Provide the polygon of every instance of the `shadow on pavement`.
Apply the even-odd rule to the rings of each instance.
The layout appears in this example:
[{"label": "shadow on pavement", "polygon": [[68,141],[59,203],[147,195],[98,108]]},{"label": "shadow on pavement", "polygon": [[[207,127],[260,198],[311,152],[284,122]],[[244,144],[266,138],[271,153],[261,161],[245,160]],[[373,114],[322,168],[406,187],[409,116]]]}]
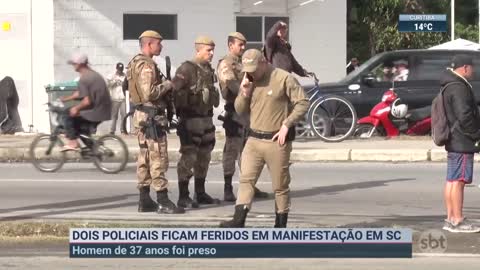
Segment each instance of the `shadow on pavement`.
[{"label": "shadow on pavement", "polygon": [[350,190],[359,189],[365,189],[383,186],[386,186],[391,183],[416,180],[415,178],[399,178],[393,179],[360,182],[340,185],[335,185],[318,187],[310,188],[312,189],[295,190],[290,193],[292,198],[296,198],[303,197],[313,196],[321,194],[335,194],[339,192]]}]

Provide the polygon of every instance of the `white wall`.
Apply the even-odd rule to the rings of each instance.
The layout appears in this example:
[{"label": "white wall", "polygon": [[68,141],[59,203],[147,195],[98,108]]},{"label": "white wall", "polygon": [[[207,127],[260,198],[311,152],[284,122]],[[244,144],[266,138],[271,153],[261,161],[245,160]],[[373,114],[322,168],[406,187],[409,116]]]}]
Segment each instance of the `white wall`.
[{"label": "white wall", "polygon": [[[53,0],[54,10],[54,78],[56,82],[72,80],[78,76],[66,62],[73,51],[79,50],[88,54],[94,69],[105,75],[114,71],[114,66],[119,60],[125,64],[139,51],[137,40],[123,41],[123,13],[177,14],[178,40],[164,40],[162,55],[155,60],[163,71],[165,64],[162,56],[169,55],[172,60],[173,70],[184,61],[194,56],[194,39],[201,34],[209,35],[214,39],[217,45],[213,62],[215,68],[219,58],[226,53],[226,35],[236,29],[235,20],[236,14],[249,14],[290,16],[290,40],[293,46],[293,51],[298,61],[308,69],[317,73],[322,81],[331,81],[340,79],[345,73],[344,65],[346,57],[346,0],[320,0],[301,7],[297,5],[305,0],[265,0],[261,5],[253,6],[254,0],[139,0],[135,1],[125,0]],[[101,132],[106,130],[107,123],[100,127]]]},{"label": "white wall", "polygon": [[[8,4],[2,4],[0,12],[0,23],[8,22],[12,25],[10,31],[4,31],[0,29],[0,79],[7,75],[12,77],[15,82],[19,96],[19,111],[23,127],[25,131],[29,131],[29,125],[33,124],[34,130],[40,128],[41,131],[48,131],[48,115],[45,111],[46,107],[41,105],[46,102],[47,98],[45,91],[44,86],[52,81],[53,77],[53,49],[52,45],[53,35],[53,9],[52,0],[17,0],[15,1],[8,1]],[[33,33],[31,27],[33,21]],[[44,130],[39,127],[46,127]],[[34,42],[31,41],[33,37]]]},{"label": "white wall", "polygon": [[54,36],[54,27],[53,0],[32,0],[32,57],[33,67],[32,71],[33,89],[32,93],[33,101],[33,119],[34,131],[45,132],[50,132],[50,127],[48,113],[44,104],[48,101],[48,97],[45,91],[45,86],[54,82],[54,48],[53,44]]},{"label": "white wall", "polygon": [[283,15],[287,14],[288,0],[264,0],[261,4],[253,5],[255,3],[259,0],[238,0],[239,2],[238,6],[239,10],[235,10],[235,12],[246,14],[279,14]]},{"label": "white wall", "polygon": [[[288,16],[290,25],[290,34],[289,38],[293,48],[292,51],[299,63],[307,69],[316,73],[321,82],[333,81],[337,81],[345,76],[346,44],[346,0],[317,0],[302,6],[299,5],[307,0],[264,0],[261,4],[252,5],[259,0],[235,0],[235,12],[242,15],[267,15]],[[300,79],[302,83],[311,83],[311,79]]]},{"label": "white wall", "polygon": [[[135,54],[139,52],[138,41],[134,40],[123,41],[123,13],[178,14],[178,40],[163,40],[164,47],[161,56],[170,55],[173,67],[194,56],[194,41],[197,35],[203,34],[211,36],[216,43],[214,66],[226,50],[226,35],[235,29],[235,24],[233,11],[233,1],[229,0],[139,0],[135,1],[121,0],[55,0],[54,4],[55,16],[55,81],[71,80],[78,75],[64,62],[74,50],[80,50],[88,54],[94,69],[105,75],[114,71],[114,66],[119,60],[126,65]],[[162,57],[156,57],[160,68],[164,69],[164,61]]]},{"label": "white wall", "polygon": [[346,0],[324,0],[315,2],[302,6],[294,6],[292,0],[290,12],[290,37],[293,49],[292,50],[298,61],[307,69],[316,73],[321,82],[326,82],[337,81],[345,76],[346,44],[347,40],[346,15]]},{"label": "white wall", "polygon": [[[172,63],[172,76],[176,67],[186,60],[192,59],[194,55],[194,41],[198,35],[208,35],[216,42],[215,55],[212,65],[216,67],[218,60],[226,53],[227,34],[235,30],[234,4],[232,0],[139,0],[135,1],[125,0],[54,0],[55,32],[55,81],[67,81],[76,78],[77,74],[65,62],[73,51],[78,50],[87,53],[94,69],[105,76],[114,71],[115,64],[120,61],[126,65],[133,56],[139,52],[138,40],[123,41],[123,13],[169,14],[177,14],[177,20],[178,40],[163,40],[164,47],[161,56],[154,58],[163,71],[166,65],[162,56],[170,56]],[[98,127],[99,133],[109,132],[110,121],[107,121]],[[215,112],[220,113],[224,107],[219,107]]]}]

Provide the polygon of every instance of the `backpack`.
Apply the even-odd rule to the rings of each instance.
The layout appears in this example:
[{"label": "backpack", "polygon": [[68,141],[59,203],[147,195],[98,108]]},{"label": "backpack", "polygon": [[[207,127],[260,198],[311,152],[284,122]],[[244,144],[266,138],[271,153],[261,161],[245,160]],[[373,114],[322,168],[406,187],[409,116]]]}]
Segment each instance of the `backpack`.
[{"label": "backpack", "polygon": [[455,83],[460,83],[458,82],[450,82],[441,88],[440,92],[434,99],[432,103],[431,112],[431,130],[432,138],[434,142],[437,146],[443,146],[450,140],[451,134],[457,123],[456,121],[452,127],[449,126],[445,106],[444,96],[443,95],[448,86]]}]

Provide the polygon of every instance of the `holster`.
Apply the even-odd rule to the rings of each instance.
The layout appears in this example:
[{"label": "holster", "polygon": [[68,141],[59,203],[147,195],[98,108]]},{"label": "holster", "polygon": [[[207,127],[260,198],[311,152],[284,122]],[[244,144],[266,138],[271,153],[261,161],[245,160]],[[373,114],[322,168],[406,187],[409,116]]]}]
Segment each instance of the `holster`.
[{"label": "holster", "polygon": [[222,125],[225,130],[225,133],[226,137],[242,137],[242,133],[241,135],[240,130],[244,126],[233,120],[233,118],[235,111],[235,109],[233,103],[226,103],[224,107],[225,111],[226,112],[224,116],[220,115],[218,116],[218,120],[223,121],[223,125]]},{"label": "holster", "polygon": [[156,140],[166,135],[166,131],[168,130],[168,121],[158,108],[147,106],[140,105],[135,108],[147,114],[147,118],[145,122],[141,122],[139,123],[141,127],[142,131],[145,135],[145,138],[148,139]]},{"label": "holster", "polygon": [[192,142],[191,138],[188,134],[188,132],[186,129],[184,122],[180,120],[180,121],[177,126],[176,131],[177,135],[180,139],[181,145],[187,145],[192,144]]}]

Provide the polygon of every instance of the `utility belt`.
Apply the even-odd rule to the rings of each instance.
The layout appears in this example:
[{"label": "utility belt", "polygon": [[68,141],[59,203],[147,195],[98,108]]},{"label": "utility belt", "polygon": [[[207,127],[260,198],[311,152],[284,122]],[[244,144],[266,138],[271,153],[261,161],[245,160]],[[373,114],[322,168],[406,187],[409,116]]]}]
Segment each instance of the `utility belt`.
[{"label": "utility belt", "polygon": [[[212,150],[215,143],[215,126],[211,126],[213,127],[207,129],[202,132],[195,132],[187,130],[185,124],[182,120],[177,127],[177,135],[178,135],[180,139],[181,145],[194,145],[198,147],[212,147]],[[213,133],[213,135],[209,136],[212,138],[208,140],[206,140],[203,138],[205,135]]]},{"label": "utility belt", "polygon": [[[248,129],[248,137],[252,137],[254,138],[267,140],[271,140],[278,131],[272,132],[267,132],[257,131],[250,129]],[[286,137],[286,141],[289,142],[294,140],[295,138],[295,127],[290,127]]]},{"label": "utility belt", "polygon": [[150,139],[156,140],[166,135],[169,126],[168,124],[168,120],[164,113],[162,109],[151,106],[138,105],[134,108],[137,110],[146,113],[147,117],[146,121],[141,121],[139,124],[143,133],[145,134],[145,138]]},{"label": "utility belt", "polygon": [[183,118],[196,118],[209,117],[213,117],[213,109],[209,109],[206,114],[203,114],[196,112],[192,110],[183,110],[180,112],[180,116]]}]

